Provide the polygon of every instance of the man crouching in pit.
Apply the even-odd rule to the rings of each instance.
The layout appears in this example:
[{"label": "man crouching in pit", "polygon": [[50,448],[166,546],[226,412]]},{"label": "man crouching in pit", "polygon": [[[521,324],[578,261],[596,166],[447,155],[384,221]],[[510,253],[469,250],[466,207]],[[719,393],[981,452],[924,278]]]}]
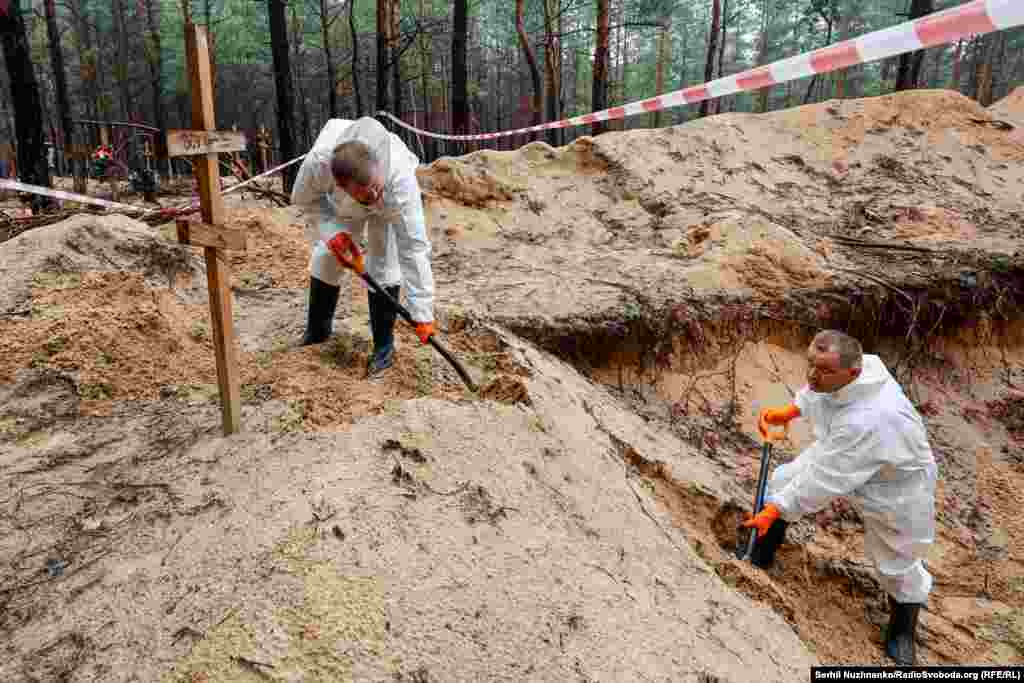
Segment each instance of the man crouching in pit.
[{"label": "man crouching in pit", "polygon": [[762,567],[771,566],[777,548],[783,539],[787,523],[823,509],[835,497],[848,495],[863,513],[865,554],[873,561],[880,582],[889,597],[891,613],[885,644],[887,655],[902,666],[915,664],[915,632],[920,609],[932,589],[933,579],[923,563],[935,535],[935,490],[937,470],[922,418],[877,355],[864,355],[858,340],[835,330],[818,333],[809,346],[807,383],[790,406],[761,411],[758,428],[765,436],[769,425],[784,425],[800,415],[811,419],[815,441],[792,462],[777,467],[768,483],[764,509],[743,524],[759,531],[753,562]]}]

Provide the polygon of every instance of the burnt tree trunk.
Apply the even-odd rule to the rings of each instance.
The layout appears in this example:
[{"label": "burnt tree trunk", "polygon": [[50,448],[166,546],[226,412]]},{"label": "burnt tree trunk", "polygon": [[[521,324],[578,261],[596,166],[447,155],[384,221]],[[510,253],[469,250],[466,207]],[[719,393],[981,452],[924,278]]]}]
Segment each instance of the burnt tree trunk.
[{"label": "burnt tree trunk", "polygon": [[163,66],[162,57],[162,47],[160,31],[160,5],[158,0],[147,0],[146,5],[147,23],[149,32],[146,44],[146,58],[150,73],[152,105],[154,109],[154,126],[161,131],[158,138],[158,143],[154,152],[156,157],[161,158],[166,156],[165,131],[166,127],[166,115],[162,105],[162,70]]},{"label": "burnt tree trunk", "polygon": [[390,0],[377,0],[376,9],[376,22],[377,34],[376,38],[377,56],[376,83],[377,93],[376,106],[378,111],[390,111],[388,68],[388,54],[390,27]]},{"label": "burnt tree trunk", "polygon": [[64,160],[69,157],[73,140],[72,114],[69,102],[63,56],[59,30],[57,25],[55,4],[54,0],[45,0],[45,10],[51,62],[54,73],[57,107],[62,133],[60,144],[56,146],[61,151],[60,167],[64,167]]},{"label": "burnt tree trunk", "polygon": [[[544,6],[544,25],[545,67],[544,72],[545,94],[545,116],[547,121],[556,121],[560,119],[559,113],[561,60],[560,55],[560,45],[556,35],[557,31],[555,24],[557,8],[552,7],[552,0],[543,0]],[[547,140],[550,145],[557,147],[560,143],[560,130],[555,128],[547,130]]]},{"label": "burnt tree trunk", "polygon": [[[666,71],[671,70],[671,14],[666,14],[661,18],[660,23],[659,37],[657,47],[657,54],[655,84],[656,96],[664,94],[666,87]],[[652,126],[659,129],[664,121],[670,117],[666,111],[660,109],[652,114]]]},{"label": "burnt tree trunk", "polygon": [[[899,91],[914,89],[918,87],[925,50],[917,50],[913,52],[900,55],[896,84],[894,90]],[[909,15],[910,20],[917,19],[933,12],[934,8],[933,0],[912,0]]]},{"label": "burnt tree trunk", "polygon": [[452,91],[451,106],[453,133],[460,135],[469,134],[470,115],[468,89],[467,41],[468,25],[468,0],[454,0],[452,47]]},{"label": "burnt tree trunk", "polygon": [[[276,104],[281,158],[286,162],[297,156],[293,126],[294,96],[288,39],[288,29],[285,0],[269,0],[268,6],[272,53],[275,76]],[[295,179],[296,164],[283,171],[284,192],[290,193]]]},{"label": "burnt tree trunk", "polygon": [[325,59],[329,93],[328,102],[328,118],[338,118],[338,85],[335,67],[333,62],[329,31],[330,26],[334,19],[330,17],[330,10],[327,0],[320,0],[320,14],[323,49]]},{"label": "burnt tree trunk", "polygon": [[[716,75],[720,78],[725,75],[725,64],[724,60],[728,34],[729,20],[729,0],[722,0],[722,4],[720,20],[721,34],[719,39]],[[722,113],[725,102],[725,96],[714,100],[714,113]]]},{"label": "burnt tree trunk", "polygon": [[132,120],[132,100],[130,92],[129,75],[129,64],[127,42],[127,32],[124,9],[122,0],[114,0],[112,7],[112,15],[116,36],[117,62],[114,66],[114,74],[119,94],[122,112],[126,120]]},{"label": "burnt tree trunk", "polygon": [[[592,93],[591,100],[591,111],[601,111],[607,108],[608,92],[609,42],[610,35],[609,18],[609,0],[597,0],[597,33],[593,71]],[[607,123],[602,121],[593,123],[591,129],[591,135],[599,135],[607,130]]]},{"label": "burnt tree trunk", "polygon": [[[757,66],[764,66],[767,62],[769,40],[768,35],[770,26],[769,9],[769,4],[768,0],[763,0],[761,11],[761,25],[758,44]],[[757,111],[764,113],[768,112],[771,87],[765,87],[760,90],[757,95]]]},{"label": "burnt tree trunk", "polygon": [[[400,16],[401,5],[400,0],[390,0],[389,5],[389,41],[389,66],[392,83],[391,96],[392,112],[396,117],[401,118],[403,105],[401,67],[401,43]],[[398,128],[399,136],[404,135],[404,129]]]},{"label": "burnt tree trunk", "polygon": [[359,62],[359,42],[355,22],[355,8],[356,0],[349,0],[349,25],[353,43],[351,62],[351,74],[353,86],[353,92],[355,100],[355,118],[360,118],[363,114],[363,105],[359,82],[359,70],[358,66]]},{"label": "burnt tree trunk", "polygon": [[532,125],[539,125],[541,120],[543,101],[543,92],[542,77],[524,27],[524,0],[516,0],[516,25],[521,47],[527,60],[533,85],[533,94],[531,106],[533,117]]},{"label": "burnt tree trunk", "polygon": [[[31,58],[31,49],[27,37],[25,23],[17,0],[13,0],[10,4],[0,7],[0,36],[7,67],[15,118],[15,132],[17,147],[17,169],[22,182],[41,186],[52,187],[44,141],[44,121],[40,93]],[[47,198],[33,195],[31,205],[33,212],[37,213],[49,207],[51,203]]]},{"label": "burnt tree trunk", "polygon": [[[806,92],[803,104],[808,104],[811,100],[814,94],[816,85],[818,82],[819,73],[815,73],[812,78]],[[824,45],[829,46],[831,43],[834,22],[830,15],[825,17],[827,24],[827,33]]]},{"label": "burnt tree trunk", "polygon": [[[720,28],[720,13],[721,11],[720,0],[712,0],[712,14],[704,77],[705,83],[712,81],[714,77],[714,71],[717,49],[717,41]],[[709,114],[710,101],[706,99],[701,102],[699,112],[699,117],[705,117]]]},{"label": "burnt tree trunk", "polygon": [[957,42],[954,49],[951,80],[950,85],[950,89],[959,91],[961,78],[962,54],[964,40],[960,38]]}]

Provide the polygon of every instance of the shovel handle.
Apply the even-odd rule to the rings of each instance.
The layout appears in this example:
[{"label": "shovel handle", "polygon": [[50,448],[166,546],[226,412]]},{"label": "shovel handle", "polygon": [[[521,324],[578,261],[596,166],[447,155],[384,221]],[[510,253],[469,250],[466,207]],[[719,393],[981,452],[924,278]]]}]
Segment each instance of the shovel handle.
[{"label": "shovel handle", "polygon": [[[763,443],[757,488],[755,496],[753,514],[756,515],[763,507],[772,452],[772,438]],[[749,537],[743,557],[744,560],[750,560],[755,546],[757,535],[757,529],[751,529]]]},{"label": "shovel handle", "polygon": [[[475,393],[478,389],[463,365],[435,336],[431,335],[428,339],[428,343],[443,357],[452,365],[468,388]],[[376,282],[374,278],[364,271],[359,276],[378,294],[384,296],[391,304],[402,318],[406,320],[411,326],[415,327],[416,323],[407,309],[403,306],[383,288]]]}]

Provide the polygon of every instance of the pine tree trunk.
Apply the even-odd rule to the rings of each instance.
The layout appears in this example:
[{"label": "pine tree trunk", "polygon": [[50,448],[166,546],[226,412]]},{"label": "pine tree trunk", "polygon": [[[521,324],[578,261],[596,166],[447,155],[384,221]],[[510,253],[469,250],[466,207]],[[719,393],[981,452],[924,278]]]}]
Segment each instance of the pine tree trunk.
[{"label": "pine tree trunk", "polygon": [[120,97],[122,114],[126,120],[131,120],[131,97],[129,87],[129,62],[127,54],[127,29],[125,23],[123,0],[113,0],[112,9],[112,18],[114,23],[115,39],[117,51],[117,62],[114,66],[114,76]]},{"label": "pine tree trunk", "polygon": [[543,102],[543,89],[541,73],[525,30],[523,17],[524,7],[524,0],[516,0],[516,25],[521,47],[527,60],[533,87],[532,107],[533,121],[531,125],[539,125],[541,122]]},{"label": "pine tree trunk", "polygon": [[[722,6],[720,18],[721,31],[721,35],[719,39],[716,76],[720,78],[725,75],[725,70],[724,57],[727,39],[728,23],[728,16],[729,0],[722,0]],[[713,103],[714,113],[722,113],[725,97],[715,99]]]},{"label": "pine tree trunk", "polygon": [[[432,110],[429,83],[429,75],[432,68],[431,47],[431,40],[422,32],[418,38],[420,58],[419,62],[422,97],[423,105],[422,104],[423,118],[420,127],[426,130],[430,130],[430,114]],[[437,157],[436,150],[436,139],[428,137],[424,140],[425,150],[425,156],[424,163],[429,163]],[[426,16],[425,0],[419,0],[419,12],[421,17]]]},{"label": "pine tree trunk", "polygon": [[60,120],[62,136],[58,148],[60,152],[60,167],[64,166],[64,160],[68,158],[73,142],[74,132],[71,119],[72,115],[68,95],[63,55],[59,30],[57,25],[55,4],[54,0],[45,0],[44,4],[50,50],[51,65],[54,72],[55,93],[58,113]]},{"label": "pine tree trunk", "polygon": [[[757,66],[764,66],[767,62],[769,35],[768,37],[770,23],[769,12],[769,0],[764,0],[762,4],[762,21],[757,61]],[[757,111],[764,113],[768,111],[769,107],[769,98],[772,87],[765,87],[760,90],[757,97],[758,102]]]},{"label": "pine tree trunk", "polygon": [[[591,101],[591,111],[601,111],[607,108],[609,53],[609,0],[597,0],[597,32],[594,61]],[[603,122],[594,122],[591,127],[591,135],[595,136],[607,131],[607,124]]]},{"label": "pine tree trunk", "polygon": [[[661,28],[659,34],[658,51],[655,82],[656,95],[664,95],[666,88],[666,71],[671,69],[672,50],[671,43],[671,15],[667,14],[661,18]],[[668,113],[663,110],[658,110],[652,114],[652,126],[659,129],[668,117]]]},{"label": "pine tree trunk", "polygon": [[329,91],[328,98],[328,118],[339,118],[338,99],[338,84],[335,66],[333,62],[331,42],[329,29],[331,24],[330,13],[330,8],[326,0],[320,0],[320,13],[323,47]]},{"label": "pine tree trunk", "polygon": [[[162,100],[162,47],[160,29],[160,7],[159,0],[146,0],[147,21],[149,33],[147,37],[147,52],[146,57],[150,72],[152,104],[154,111],[154,126],[161,131],[161,140],[166,127],[166,115],[164,111]],[[154,151],[155,156],[161,158],[166,156],[166,146],[164,142],[158,142]]]},{"label": "pine tree trunk", "polygon": [[[280,142],[280,152],[282,160],[290,160],[297,156],[293,121],[294,95],[288,39],[288,29],[285,0],[268,0],[268,7],[272,54],[275,76],[276,102],[278,129],[277,138]],[[284,192],[291,193],[297,167],[294,165],[284,170]]]},{"label": "pine tree trunk", "polygon": [[950,89],[954,90],[959,92],[960,88],[962,60],[962,52],[964,41],[965,40],[961,39],[957,41],[954,51]]},{"label": "pine tree trunk", "polygon": [[[720,0],[712,0],[712,14],[704,76],[705,83],[712,81],[714,77],[715,58],[717,51],[717,41],[720,28],[720,13],[721,9]],[[706,99],[700,103],[699,117],[704,117],[708,115],[709,111],[710,101]]]},{"label": "pine tree trunk", "polygon": [[355,118],[360,118],[363,114],[363,106],[359,78],[359,42],[355,22],[355,8],[356,0],[349,0],[349,25],[353,43],[351,62],[351,74],[355,104]]},{"label": "pine tree trunk", "polygon": [[[617,8],[618,12],[618,73],[614,81],[613,102],[617,105],[623,104],[625,100],[625,91],[627,56],[626,48],[627,40],[627,29],[625,25],[625,6],[626,0],[619,0]],[[622,131],[626,129],[626,120],[624,117],[615,120],[610,126],[615,130]]]},{"label": "pine tree trunk", "polygon": [[971,67],[969,73],[970,80],[968,90],[974,99],[981,101],[983,93],[983,78],[984,74],[983,65],[989,59],[990,45],[990,35],[984,35],[975,38],[972,43],[971,56]]},{"label": "pine tree trunk", "polygon": [[390,0],[377,0],[376,9],[376,21],[377,35],[376,39],[377,55],[376,83],[377,91],[377,99],[376,104],[377,110],[390,111],[389,93],[390,85],[387,72],[390,25]]},{"label": "pine tree trunk", "polygon": [[292,13],[290,25],[290,47],[292,55],[293,80],[298,107],[298,112],[300,123],[300,134],[296,135],[296,143],[298,147],[307,148],[311,143],[311,121],[306,86],[301,75],[306,73],[303,43],[304,33],[303,29],[304,17],[300,14],[298,5],[290,2],[289,7]]},{"label": "pine tree trunk", "polygon": [[[806,105],[811,101],[814,95],[815,89],[819,79],[819,74],[815,73],[812,77],[807,89],[803,103]],[[832,40],[833,26],[833,21],[827,20],[827,33],[824,45],[830,45]]]},{"label": "pine tree trunk", "polygon": [[[69,5],[75,18],[75,30],[76,46],[78,51],[79,75],[85,100],[86,117],[93,120],[97,120],[99,107],[96,74],[96,58],[93,50],[86,6],[84,0],[70,0]],[[95,129],[91,127],[85,127],[82,131],[83,144],[88,145],[95,143]]]},{"label": "pine tree trunk", "polygon": [[[15,133],[17,144],[17,170],[21,181],[30,184],[52,187],[44,141],[44,120],[39,88],[31,59],[31,51],[19,2],[13,1],[0,15],[0,39],[8,72],[15,119]],[[47,198],[33,195],[32,210],[37,213],[49,207],[51,203]]]},{"label": "pine tree trunk", "polygon": [[[910,53],[905,53],[899,56],[899,66],[896,83],[894,90],[899,91],[917,88],[919,83],[922,64],[925,50],[917,50]],[[928,15],[934,11],[933,0],[912,0],[908,19],[913,20]]]},{"label": "pine tree trunk", "polygon": [[[1010,83],[1009,84],[1010,77],[1007,72],[1009,68],[1009,61],[1007,57],[1007,44],[1008,40],[1006,32],[1004,31],[999,33],[999,57],[994,61],[993,72],[992,92],[991,95],[993,102],[1001,97],[1000,92],[1003,88],[997,87],[1002,80],[1005,84],[1005,90],[1002,94],[1008,94]],[[995,77],[995,67],[998,66],[999,79]]]},{"label": "pine tree trunk", "polygon": [[993,67],[991,61],[987,59],[979,64],[977,77],[978,81],[978,102],[983,107],[988,107],[992,104],[993,98]]},{"label": "pine tree trunk", "polygon": [[[544,41],[545,53],[544,76],[544,85],[546,109],[546,121],[558,121],[559,80],[558,76],[560,69],[559,48],[555,34],[554,17],[557,7],[552,7],[552,0],[543,0],[544,8]],[[554,129],[548,129],[546,138],[549,144],[553,146],[558,146],[558,131]]]},{"label": "pine tree trunk", "polygon": [[[397,117],[402,117],[402,83],[400,58],[401,50],[400,39],[400,0],[389,0],[389,33],[388,37],[389,51],[389,65],[392,82],[391,103],[393,108],[392,113]],[[403,134],[400,128],[399,135]]]},{"label": "pine tree trunk", "polygon": [[452,100],[451,104],[453,132],[459,135],[469,134],[470,113],[469,108],[468,84],[467,43],[468,34],[468,0],[455,0],[454,7],[452,45]]}]

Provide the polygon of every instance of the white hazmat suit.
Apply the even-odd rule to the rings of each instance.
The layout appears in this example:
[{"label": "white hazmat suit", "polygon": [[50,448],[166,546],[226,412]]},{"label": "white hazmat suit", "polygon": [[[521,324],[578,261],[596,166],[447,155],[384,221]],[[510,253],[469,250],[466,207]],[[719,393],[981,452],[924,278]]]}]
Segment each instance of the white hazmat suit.
[{"label": "white hazmat suit", "polygon": [[823,509],[834,497],[849,496],[864,516],[865,554],[874,562],[883,588],[899,603],[924,603],[934,580],[922,563],[935,536],[935,515],[934,500],[937,469],[928,441],[923,421],[878,356],[864,354],[861,374],[850,384],[831,394],[801,390],[794,401],[804,417],[811,419],[815,441],[792,462],[777,467],[768,483],[766,501],[775,504],[784,520],[791,521]]},{"label": "white hazmat suit", "polygon": [[[434,285],[430,260],[431,244],[427,236],[419,185],[415,173],[419,160],[398,137],[373,118],[365,117],[355,121],[332,119],[324,126],[302,164],[292,192],[292,203],[302,209],[306,218],[306,236],[314,246],[309,265],[310,275],[332,286],[340,285],[344,269],[325,243],[339,232],[349,232],[357,243],[365,234],[368,244],[365,261],[367,273],[384,288],[404,283],[407,296],[407,308],[416,322],[432,322]],[[382,206],[364,207],[338,188],[331,171],[333,152],[338,145],[349,140],[357,140],[367,145],[385,170]]]}]

